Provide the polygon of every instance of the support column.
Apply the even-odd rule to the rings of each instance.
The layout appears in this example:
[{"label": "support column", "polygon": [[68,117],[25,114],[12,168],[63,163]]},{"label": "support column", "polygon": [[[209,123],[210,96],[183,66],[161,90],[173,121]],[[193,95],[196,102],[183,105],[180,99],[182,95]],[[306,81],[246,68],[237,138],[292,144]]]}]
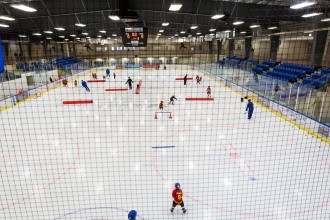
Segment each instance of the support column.
[{"label": "support column", "polygon": [[221,52],[223,39],[219,40],[217,40],[217,61],[221,60],[220,59],[220,56]]},{"label": "support column", "polygon": [[313,46],[312,45],[311,58],[311,64],[317,66],[322,66],[322,64],[325,48],[328,32],[327,30],[322,30],[324,31],[315,31],[313,35],[314,35]]},{"label": "support column", "polygon": [[246,38],[245,39],[245,57],[250,57],[251,55],[252,42],[252,38],[250,37]]},{"label": "support column", "polygon": [[228,42],[228,48],[229,54],[227,55],[233,55],[233,54],[235,48],[234,39],[229,39]]},{"label": "support column", "polygon": [[277,53],[280,43],[280,36],[278,35],[272,35],[270,38],[270,51],[269,58],[272,60],[276,61],[277,59]]}]

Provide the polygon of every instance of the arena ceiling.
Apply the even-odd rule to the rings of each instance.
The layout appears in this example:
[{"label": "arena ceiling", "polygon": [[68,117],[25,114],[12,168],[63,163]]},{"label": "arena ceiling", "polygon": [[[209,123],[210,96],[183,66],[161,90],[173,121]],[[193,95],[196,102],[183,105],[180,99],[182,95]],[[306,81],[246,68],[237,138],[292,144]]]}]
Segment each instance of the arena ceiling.
[{"label": "arena ceiling", "polygon": [[[74,35],[78,36],[84,33],[88,33],[88,36],[95,37],[99,35],[103,37],[111,37],[115,34],[119,35],[121,27],[140,26],[144,26],[149,28],[149,34],[158,34],[160,29],[165,31],[161,35],[172,36],[183,31],[187,32],[183,35],[194,35],[198,32],[204,34],[210,33],[209,29],[216,29],[216,31],[232,30],[235,28],[237,32],[245,31],[251,32],[250,25],[259,24],[261,29],[266,29],[272,26],[278,27],[277,31],[289,25],[296,25],[301,26],[308,25],[319,24],[323,27],[330,27],[330,22],[320,22],[321,19],[330,17],[330,0],[317,0],[317,4],[303,9],[296,10],[290,9],[290,5],[299,2],[298,0],[174,0],[78,0],[34,0],[30,1],[14,0],[0,0],[1,8],[1,15],[7,15],[16,19],[13,21],[4,21],[0,20],[1,24],[9,25],[9,27],[0,27],[0,33],[2,38],[9,39],[17,38],[19,34],[28,35],[30,39],[51,37],[55,40],[60,36],[65,36],[65,38],[74,38],[69,35]],[[11,4],[23,3],[29,5],[37,10],[36,12],[26,12],[12,8]],[[182,4],[182,8],[175,12],[169,11],[170,4],[175,2]],[[303,18],[302,15],[311,12],[322,13],[322,15],[310,18]],[[210,18],[215,14],[225,14],[223,18],[215,20]],[[109,18],[109,15],[118,15],[122,19],[118,21],[114,21]],[[244,20],[244,24],[234,26],[233,21]],[[84,27],[79,27],[74,24],[81,23],[87,25]],[[53,28],[60,27],[66,29],[63,31],[58,31]],[[42,36],[31,36],[36,32],[42,33]],[[54,32],[51,34],[47,34],[43,32],[48,30]],[[191,29],[192,24],[199,27],[195,29]],[[170,23],[165,28],[162,23]],[[98,32],[101,30],[107,31],[105,33]]]}]

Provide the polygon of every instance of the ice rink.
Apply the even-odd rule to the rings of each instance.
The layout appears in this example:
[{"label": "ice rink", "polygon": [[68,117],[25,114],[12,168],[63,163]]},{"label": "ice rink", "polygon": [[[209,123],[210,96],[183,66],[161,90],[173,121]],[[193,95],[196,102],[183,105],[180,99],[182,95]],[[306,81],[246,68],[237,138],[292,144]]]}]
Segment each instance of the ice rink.
[{"label": "ice rink", "polygon": [[[242,103],[238,94],[200,71],[183,66],[182,68],[163,70],[111,70],[111,78],[102,83],[89,83],[90,93],[79,87],[75,88],[70,80],[68,88],[62,86],[0,113],[1,175],[0,204],[0,219],[21,220],[69,219],[82,220],[116,220],[127,219],[128,210],[136,209],[140,219],[150,220],[163,219],[241,220],[250,219],[286,219],[290,220],[319,219],[330,219],[330,167],[329,146],[255,103],[255,109],[252,119],[248,120],[245,112],[246,100]],[[172,215],[170,211],[172,201],[171,194],[175,181],[181,184],[187,212],[184,216],[178,206]],[[211,85],[213,101],[185,101],[186,97],[206,97],[206,87]],[[127,88],[126,81],[129,75],[134,80],[133,89],[127,91],[105,92],[106,88]],[[75,105],[62,105],[63,100],[93,100],[93,104]],[[195,78],[184,86],[182,82],[174,79],[186,75]],[[100,80],[105,73],[105,68],[95,69]],[[90,71],[76,79],[91,80]],[[169,98],[174,94],[178,100],[172,105],[168,105]],[[135,88],[141,79],[142,83],[140,94],[135,94]],[[195,75],[203,76],[201,84],[196,86]],[[158,110],[158,104],[162,99],[165,105],[164,110]]]}]

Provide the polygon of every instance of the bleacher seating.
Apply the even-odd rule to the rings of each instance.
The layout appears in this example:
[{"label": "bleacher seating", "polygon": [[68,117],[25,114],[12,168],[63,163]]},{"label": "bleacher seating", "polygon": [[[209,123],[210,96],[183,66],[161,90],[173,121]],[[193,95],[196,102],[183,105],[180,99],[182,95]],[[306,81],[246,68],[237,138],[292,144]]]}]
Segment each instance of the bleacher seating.
[{"label": "bleacher seating", "polygon": [[79,59],[72,57],[67,57],[63,58],[59,58],[55,59],[55,62],[54,62],[58,67],[63,68],[64,68],[64,69],[72,64],[78,63],[81,62]]},{"label": "bleacher seating", "polygon": [[314,72],[314,67],[312,66],[298,64],[286,63],[282,63],[281,66],[286,68],[300,70],[305,71],[306,74],[312,74],[310,73]]},{"label": "bleacher seating", "polygon": [[16,69],[19,69],[25,71],[23,72],[40,71],[44,70],[47,71],[53,70],[53,66],[50,64],[45,63],[38,61],[37,62],[33,62],[29,63],[25,62],[17,62],[16,65]]},{"label": "bleacher seating", "polygon": [[264,71],[268,71],[270,68],[274,68],[276,66],[276,62],[274,61],[263,61],[263,63],[257,65],[256,67],[252,68],[252,72],[255,74],[259,74],[259,75],[263,73]]}]

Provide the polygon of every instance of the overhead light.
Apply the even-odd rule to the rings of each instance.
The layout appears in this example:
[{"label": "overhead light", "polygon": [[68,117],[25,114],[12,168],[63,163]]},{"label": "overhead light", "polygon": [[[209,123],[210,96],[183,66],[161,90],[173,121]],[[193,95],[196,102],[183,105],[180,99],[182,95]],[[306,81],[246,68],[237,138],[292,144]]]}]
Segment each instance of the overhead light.
[{"label": "overhead light", "polygon": [[299,9],[310,6],[316,4],[316,2],[304,2],[300,3],[290,6],[291,9]]},{"label": "overhead light", "polygon": [[321,13],[308,13],[310,14],[305,14],[301,16],[305,18],[317,16],[323,14]]},{"label": "overhead light", "polygon": [[106,38],[109,40],[112,38],[108,37]]},{"label": "overhead light", "polygon": [[169,10],[172,11],[179,11],[181,9],[182,5],[183,4],[176,3],[172,3],[170,6]]},{"label": "overhead light", "polygon": [[116,15],[109,15],[109,18],[112,20],[117,21],[121,19]]},{"label": "overhead light", "polygon": [[326,22],[330,21],[330,18],[326,18],[321,20],[322,22]]},{"label": "overhead light", "polygon": [[78,37],[75,39],[80,40],[80,38]]},{"label": "overhead light", "polygon": [[114,40],[117,41],[116,37]]},{"label": "overhead light", "polygon": [[32,34],[35,36],[41,36],[41,33],[36,33],[38,32]]},{"label": "overhead light", "polygon": [[73,37],[77,37],[76,36],[75,34],[73,34],[69,36]]},{"label": "overhead light", "polygon": [[164,30],[159,30],[160,33],[164,32]]},{"label": "overhead light", "polygon": [[62,27],[55,27],[54,29],[58,30],[59,31],[64,31],[66,29]]},{"label": "overhead light", "polygon": [[192,35],[188,35],[188,37],[192,37]]},{"label": "overhead light", "polygon": [[168,26],[170,24],[166,22],[165,22],[161,24],[163,25],[161,26]]},{"label": "overhead light", "polygon": [[1,23],[0,22],[0,27],[3,27],[8,28],[9,26],[9,25]]},{"label": "overhead light", "polygon": [[244,21],[237,21],[233,22],[233,25],[240,25],[244,23]]},{"label": "overhead light", "polygon": [[11,7],[27,12],[36,12],[37,10],[29,6],[22,4],[14,4],[10,5]]},{"label": "overhead light", "polygon": [[179,35],[177,34],[173,35],[176,37]]},{"label": "overhead light", "polygon": [[251,25],[250,28],[256,28],[260,27],[260,25]]},{"label": "overhead light", "polygon": [[231,32],[231,30],[226,30],[223,32],[227,33]]},{"label": "overhead light", "polygon": [[18,37],[22,38],[26,38],[28,36],[24,35],[18,35]]},{"label": "overhead light", "polygon": [[210,18],[213,19],[219,19],[225,16],[224,14],[217,14],[215,15],[214,15]]},{"label": "overhead light", "polygon": [[187,33],[184,31],[179,32],[182,34]]},{"label": "overhead light", "polygon": [[194,25],[189,28],[191,29],[197,29],[199,27],[195,25]]},{"label": "overhead light", "polygon": [[157,36],[161,36],[160,32],[158,35],[157,33]]},{"label": "overhead light", "polygon": [[195,34],[197,35],[201,35],[201,33],[199,32],[197,33]]},{"label": "overhead light", "polygon": [[83,32],[82,35],[88,35],[88,33],[87,32]]},{"label": "overhead light", "polygon": [[96,37],[100,38],[103,36],[99,35]]},{"label": "overhead light", "polygon": [[246,34],[246,31],[241,31],[243,32],[239,32],[242,34]]},{"label": "overhead light", "polygon": [[45,38],[48,40],[49,40],[53,39],[50,37]]},{"label": "overhead light", "polygon": [[87,25],[80,23],[76,23],[75,25],[79,27],[85,27]]},{"label": "overhead light", "polygon": [[273,27],[268,27],[269,30],[274,30],[278,28],[277,26],[271,26]]},{"label": "overhead light", "polygon": [[15,19],[11,17],[4,15],[2,15],[1,17],[0,15],[0,19],[10,21],[14,21]]},{"label": "overhead light", "polygon": [[45,30],[47,31],[42,31],[47,34],[52,34],[53,32],[49,30]]},{"label": "overhead light", "polygon": [[92,37],[87,36],[86,39],[90,39]]},{"label": "overhead light", "polygon": [[61,36],[63,35],[59,36],[59,38],[65,38],[65,36]]},{"label": "overhead light", "polygon": [[65,39],[63,40],[68,41],[70,39]]},{"label": "overhead light", "polygon": [[199,37],[203,38],[203,36],[201,36]]},{"label": "overhead light", "polygon": [[116,37],[118,35],[116,34],[112,34],[112,36]]},{"label": "overhead light", "polygon": [[106,31],[105,30],[101,30],[98,32],[102,33],[106,33]]},{"label": "overhead light", "polygon": [[208,31],[212,32],[216,30],[217,29],[211,29]]}]

